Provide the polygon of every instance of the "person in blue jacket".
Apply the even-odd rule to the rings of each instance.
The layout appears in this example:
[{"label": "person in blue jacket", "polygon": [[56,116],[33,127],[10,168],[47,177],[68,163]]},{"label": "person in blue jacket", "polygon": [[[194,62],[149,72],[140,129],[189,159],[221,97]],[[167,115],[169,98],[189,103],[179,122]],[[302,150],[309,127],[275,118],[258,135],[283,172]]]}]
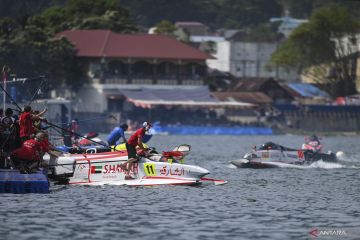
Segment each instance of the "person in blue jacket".
[{"label": "person in blue jacket", "polygon": [[121,141],[126,143],[127,141],[125,137],[125,132],[128,128],[128,126],[127,124],[123,124],[119,126],[121,127],[115,127],[112,131],[107,138],[107,141],[110,147],[111,146],[117,145],[121,143],[120,141],[121,137],[123,141]]}]

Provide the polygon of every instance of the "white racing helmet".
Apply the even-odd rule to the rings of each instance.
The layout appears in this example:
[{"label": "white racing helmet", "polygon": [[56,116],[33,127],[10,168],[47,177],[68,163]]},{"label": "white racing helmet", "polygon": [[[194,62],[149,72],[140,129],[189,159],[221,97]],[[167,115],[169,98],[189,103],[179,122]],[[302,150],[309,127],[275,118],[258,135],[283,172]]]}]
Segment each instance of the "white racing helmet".
[{"label": "white racing helmet", "polygon": [[148,127],[148,128],[152,127],[152,124],[149,122],[145,122],[141,125],[145,128]]}]

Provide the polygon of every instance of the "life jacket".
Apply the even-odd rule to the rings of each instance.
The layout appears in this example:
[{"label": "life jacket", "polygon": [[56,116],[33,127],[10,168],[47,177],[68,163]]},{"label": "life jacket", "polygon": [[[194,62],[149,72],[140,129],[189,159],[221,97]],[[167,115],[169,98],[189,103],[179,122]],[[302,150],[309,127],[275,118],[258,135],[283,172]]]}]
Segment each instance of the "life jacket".
[{"label": "life jacket", "polygon": [[23,160],[36,161],[40,161],[41,159],[41,155],[42,149],[41,143],[35,140],[35,139],[32,139],[25,141],[21,147],[14,150],[11,154],[12,157],[15,157]]},{"label": "life jacket", "polygon": [[323,145],[318,141],[310,141],[306,143],[305,142],[302,146],[302,149],[307,150],[312,150],[314,152],[322,152]]}]

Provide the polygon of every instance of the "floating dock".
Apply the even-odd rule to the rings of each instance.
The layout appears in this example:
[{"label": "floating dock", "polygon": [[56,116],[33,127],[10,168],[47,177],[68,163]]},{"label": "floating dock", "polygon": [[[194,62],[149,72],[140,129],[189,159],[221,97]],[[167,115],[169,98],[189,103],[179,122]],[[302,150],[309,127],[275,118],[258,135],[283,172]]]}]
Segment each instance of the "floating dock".
[{"label": "floating dock", "polygon": [[4,169],[0,169],[0,193],[15,193],[19,194],[30,193],[49,193],[49,182],[47,177],[41,170],[36,173],[30,174],[21,174],[18,170]]}]

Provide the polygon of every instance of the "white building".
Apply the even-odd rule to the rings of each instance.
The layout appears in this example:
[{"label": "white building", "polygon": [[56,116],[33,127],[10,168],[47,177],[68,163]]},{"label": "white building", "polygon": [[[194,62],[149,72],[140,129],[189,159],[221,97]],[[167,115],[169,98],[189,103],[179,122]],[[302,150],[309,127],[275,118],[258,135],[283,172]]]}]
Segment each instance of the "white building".
[{"label": "white building", "polygon": [[346,35],[342,37],[338,38],[332,38],[332,39],[335,43],[335,52],[336,56],[340,58],[354,54],[360,52],[360,34],[354,34],[352,35]]},{"label": "white building", "polygon": [[278,27],[278,32],[279,32],[285,35],[285,37],[289,37],[289,36],[293,30],[303,23],[305,23],[309,21],[305,19],[299,19],[293,18],[289,16],[289,11],[286,11],[285,16],[284,16],[280,18],[272,18],[271,17],[270,22],[280,22],[279,29]]},{"label": "white building", "polygon": [[296,71],[277,67],[272,69],[268,67],[271,56],[279,46],[279,43],[275,42],[257,42],[235,41],[230,39],[219,42],[216,42],[216,52],[212,55],[217,59],[209,59],[206,61],[209,68],[225,72],[228,72],[237,77],[272,77],[276,79],[282,79],[288,81],[298,81],[299,75]]}]

